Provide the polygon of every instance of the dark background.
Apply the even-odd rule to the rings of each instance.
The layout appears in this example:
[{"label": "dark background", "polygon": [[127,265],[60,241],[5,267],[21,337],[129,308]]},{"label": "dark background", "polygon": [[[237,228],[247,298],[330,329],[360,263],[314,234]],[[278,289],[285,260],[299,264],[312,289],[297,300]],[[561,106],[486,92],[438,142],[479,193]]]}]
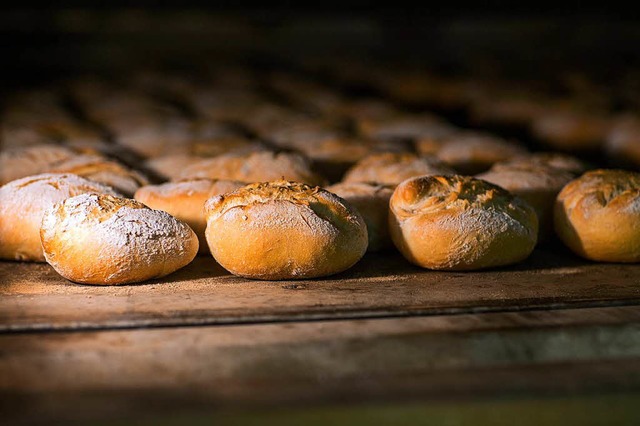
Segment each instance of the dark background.
[{"label": "dark background", "polygon": [[5,60],[1,71],[3,87],[37,84],[81,73],[121,73],[132,68],[147,67],[191,68],[218,61],[259,62],[265,58],[288,61],[303,57],[345,57],[397,63],[425,64],[445,72],[460,73],[499,73],[509,77],[552,74],[559,69],[585,69],[604,80],[617,70],[640,64],[640,16],[630,2],[507,2],[503,1],[473,2],[451,1],[432,2],[386,1],[381,3],[333,0],[320,2],[282,1],[260,3],[241,1],[119,1],[60,1],[41,6],[32,1],[4,3],[0,9],[0,53]]}]

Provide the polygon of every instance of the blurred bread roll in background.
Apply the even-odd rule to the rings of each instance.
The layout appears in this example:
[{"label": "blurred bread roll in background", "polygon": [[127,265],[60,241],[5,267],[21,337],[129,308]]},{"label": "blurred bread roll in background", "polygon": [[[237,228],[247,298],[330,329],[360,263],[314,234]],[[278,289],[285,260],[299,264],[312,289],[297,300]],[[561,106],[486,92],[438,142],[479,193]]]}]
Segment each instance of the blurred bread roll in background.
[{"label": "blurred bread roll in background", "polygon": [[585,172],[589,169],[589,165],[579,158],[567,154],[556,152],[536,152],[520,156],[504,161],[497,163],[492,166],[492,170],[510,169],[514,167],[518,168],[523,167],[527,168],[544,167],[550,167],[570,173],[577,176]]},{"label": "blurred bread roll in background", "polygon": [[487,133],[465,131],[457,133],[443,140],[441,146],[434,155],[443,162],[457,171],[458,173],[470,175],[479,173],[485,171],[495,163],[508,160],[512,158],[526,154],[527,150],[522,146],[515,142],[509,141]]},{"label": "blurred bread roll in background", "polygon": [[71,157],[51,165],[49,171],[56,173],[72,173],[90,180],[104,184],[112,187],[121,193],[128,197],[132,197],[139,187],[149,184],[148,180],[145,176],[115,160],[110,160],[104,157],[93,155],[80,155]]},{"label": "blurred bread roll in background", "polygon": [[178,176],[178,180],[201,178],[235,180],[250,183],[271,181],[281,179],[303,182],[312,185],[319,185],[324,183],[324,178],[313,171],[308,160],[301,155],[290,153],[257,152],[243,155],[235,154],[229,154],[201,160],[186,167]]},{"label": "blurred bread roll in background", "polygon": [[434,157],[430,156],[426,156],[420,157],[414,154],[408,153],[388,153],[382,153],[372,154],[362,159],[346,172],[342,182],[367,182],[391,185],[396,185],[405,180],[412,177],[425,175],[448,174],[454,174],[454,170],[450,168]]},{"label": "blurred bread roll in background", "polygon": [[611,162],[623,166],[630,167],[640,171],[640,115],[626,115],[617,119],[611,129],[606,138],[605,145],[605,150]]},{"label": "blurred bread roll in background", "polygon": [[68,159],[77,155],[75,150],[62,146],[50,144],[44,144],[18,148],[9,149],[0,152],[0,185],[23,177],[35,175],[47,172],[53,164]]}]

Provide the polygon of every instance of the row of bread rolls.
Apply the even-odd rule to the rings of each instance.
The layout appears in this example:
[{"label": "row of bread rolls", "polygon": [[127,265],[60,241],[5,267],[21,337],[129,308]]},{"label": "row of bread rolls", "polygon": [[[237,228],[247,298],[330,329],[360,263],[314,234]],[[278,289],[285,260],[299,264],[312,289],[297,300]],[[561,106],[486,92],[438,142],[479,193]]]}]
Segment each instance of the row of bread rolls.
[{"label": "row of bread rolls", "polygon": [[[371,244],[373,250],[385,247],[388,237],[409,261],[425,268],[441,270],[472,270],[507,265],[523,260],[532,252],[538,240],[540,204],[547,208],[545,198],[541,196],[535,207],[501,187],[473,177],[451,174],[422,175],[405,180],[395,188],[359,183],[345,183],[328,188],[342,194],[344,198],[319,187],[283,180],[242,186],[232,181],[193,181],[160,188],[141,188],[136,195],[156,210],[140,202],[118,196],[111,188],[71,174],[43,174],[16,180],[0,187],[0,257],[20,260],[47,261],[59,273],[72,281],[95,284],[121,284],[162,277],[190,263],[204,239],[217,262],[236,275],[260,279],[284,279],[313,278],[341,272],[356,264]],[[618,170],[597,170],[586,173],[564,186],[555,200],[554,217],[555,228],[561,240],[577,254],[592,260],[620,262],[639,262],[640,255],[640,175]],[[177,218],[161,209],[174,212]]]},{"label": "row of bread rolls", "polygon": [[[426,105],[443,111],[464,110],[468,121],[475,126],[513,130],[525,132],[544,149],[595,155],[599,153],[606,154],[612,164],[639,167],[637,152],[638,131],[636,126],[630,126],[628,121],[637,121],[640,114],[638,75],[622,76],[617,80],[610,80],[603,84],[582,73],[555,73],[560,77],[554,82],[543,80],[510,80],[496,78],[493,72],[491,79],[473,75],[435,74],[427,69],[397,66],[392,68],[350,60],[311,65],[311,70],[318,72],[318,66],[322,75],[346,86],[366,87],[404,104]],[[304,85],[299,85],[296,96],[302,98]],[[621,126],[625,135],[620,138]]]},{"label": "row of bread rolls", "polygon": [[[189,187],[189,178],[204,181],[211,179],[235,180],[244,183],[272,180],[282,177],[295,181],[307,182],[313,185],[322,184],[327,181],[311,169],[311,163],[305,158],[304,153],[319,153],[333,162],[340,162],[343,169],[350,167],[344,177],[343,187],[351,185],[351,189],[335,189],[336,193],[342,192],[347,200],[352,197],[354,206],[359,201],[365,203],[357,209],[367,212],[366,205],[377,205],[373,214],[363,213],[361,223],[366,222],[368,229],[377,231],[367,233],[368,242],[361,251],[351,248],[352,253],[361,253],[370,243],[372,247],[383,247],[391,230],[384,222],[380,224],[380,217],[387,218],[379,210],[395,185],[413,177],[420,179],[429,174],[441,176],[440,186],[450,185],[462,188],[468,184],[475,188],[472,192],[481,202],[473,204],[474,208],[483,207],[487,198],[511,199],[493,188],[487,188],[467,178],[460,178],[452,184],[443,174],[451,175],[455,172],[451,167],[462,173],[473,173],[482,171],[493,165],[493,169],[488,173],[495,182],[506,187],[525,198],[529,195],[529,200],[541,221],[540,239],[548,238],[550,226],[549,212],[556,195],[573,171],[567,171],[558,166],[536,163],[535,167],[508,165],[507,170],[499,162],[521,160],[527,152],[516,143],[485,134],[468,133],[430,115],[405,114],[373,108],[359,117],[365,117],[364,121],[351,120],[355,123],[362,123],[357,128],[360,135],[367,135],[366,139],[354,140],[339,121],[314,118],[291,109],[267,103],[249,106],[244,112],[259,112],[238,120],[254,133],[269,141],[273,148],[297,150],[298,154],[282,152],[278,153],[260,149],[256,152],[242,153],[238,152],[219,155],[188,155],[188,160],[180,165],[174,176],[177,179],[187,179],[185,187]],[[154,116],[154,101],[129,100],[126,92],[111,110],[107,108],[87,115],[94,121],[102,120],[102,124],[116,124],[111,128],[116,130],[121,126],[128,135],[126,123],[136,125],[147,122],[147,116]],[[518,256],[511,258],[505,255],[501,261],[482,257],[472,250],[467,253],[471,258],[460,255],[459,264],[454,252],[456,246],[450,244],[448,249],[441,249],[452,253],[448,263],[426,263],[422,265],[433,268],[470,269],[501,265],[521,259],[524,254],[516,250],[509,253]],[[85,172],[86,177],[94,178],[115,172],[119,167],[106,167],[106,172],[96,171],[94,158],[84,159],[75,151],[70,156],[71,160],[54,156],[53,163],[66,162],[72,164],[67,168],[50,168],[48,161],[46,167],[33,172]],[[154,146],[155,142],[146,144],[135,138],[124,143],[130,148],[144,147],[136,151],[141,155],[153,158],[156,152],[166,153],[171,146],[196,146],[189,135],[183,139],[158,143],[162,148],[159,152],[148,148]],[[294,192],[295,185],[280,183],[258,190],[259,196],[249,191],[250,200],[262,199],[272,192],[279,194]],[[278,278],[313,277],[314,266],[305,273],[302,265],[292,266],[290,262],[289,267]],[[404,230],[417,228],[413,225],[399,226],[402,232],[395,231],[394,242],[407,257],[418,264],[418,261],[398,238],[404,238]],[[201,198],[197,203],[190,203],[191,207],[204,204],[204,198],[216,195],[210,188],[215,180],[201,185],[198,190],[186,189],[187,194],[198,192]],[[521,238],[525,235],[536,234],[532,219],[528,222],[521,217],[530,217],[520,211],[518,223],[529,231],[516,233]],[[207,239],[204,215],[199,217],[199,228],[193,224],[201,243]],[[483,250],[502,245],[508,247],[508,243],[491,243],[491,238],[487,239],[477,238],[473,241],[482,241]],[[421,156],[409,153],[402,141],[412,139]],[[130,196],[142,182],[129,185],[120,185],[120,191]],[[161,120],[172,114],[161,109],[159,114],[150,121]],[[531,238],[517,244],[526,252],[531,244]],[[6,164],[10,166],[18,162],[14,151]],[[217,143],[203,145],[216,154]],[[274,256],[276,260],[286,257],[286,251]],[[143,110],[140,120],[130,118]],[[121,112],[119,107],[126,106],[128,101],[133,107],[122,108],[126,113]],[[268,244],[260,241],[260,253]],[[263,272],[254,276],[267,278],[268,274]],[[244,273],[238,270],[239,275],[252,276],[252,272]],[[549,163],[563,163],[561,159],[556,158]],[[49,144],[46,148],[67,148]],[[516,212],[518,208],[509,210],[507,215]],[[103,158],[96,162],[101,163],[109,160]],[[240,203],[236,208],[248,208]],[[473,226],[467,230],[473,236]],[[182,212],[171,212],[179,217]],[[139,197],[143,197],[144,191],[139,191]],[[418,229],[422,233],[424,227],[420,225]],[[355,259],[344,254],[345,259]],[[39,162],[40,156],[36,153],[35,157]],[[354,191],[356,195],[349,195],[349,191]],[[362,195],[371,192],[372,197]],[[320,275],[328,273],[323,269]],[[461,188],[456,195],[464,192]],[[105,90],[99,94],[106,96]],[[519,202],[509,201],[510,205]],[[309,204],[307,199],[302,205]],[[139,142],[129,143],[133,139]],[[475,193],[488,194],[479,196]],[[188,212],[183,218],[188,219]],[[248,260],[241,260],[247,265]],[[470,246],[464,242],[463,247]],[[180,189],[175,194],[181,194]],[[310,232],[314,234],[324,232]]]}]

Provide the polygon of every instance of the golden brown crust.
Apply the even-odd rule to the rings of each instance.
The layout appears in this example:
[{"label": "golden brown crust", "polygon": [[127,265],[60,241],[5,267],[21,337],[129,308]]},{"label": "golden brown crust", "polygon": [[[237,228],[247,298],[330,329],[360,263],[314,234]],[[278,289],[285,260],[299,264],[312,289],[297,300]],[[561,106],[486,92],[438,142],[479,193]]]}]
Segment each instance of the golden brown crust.
[{"label": "golden brown crust", "polygon": [[508,160],[514,157],[524,155],[527,151],[523,147],[516,143],[511,142],[490,134],[471,132],[459,132],[444,141],[436,155],[442,161],[462,174],[476,174],[484,171],[491,167],[495,163]]},{"label": "golden brown crust", "polygon": [[72,173],[90,180],[110,186],[126,196],[131,197],[139,187],[149,184],[148,179],[137,171],[131,169],[116,161],[109,160],[101,156],[89,155],[78,155],[51,165],[49,171],[55,173]]},{"label": "golden brown crust", "polygon": [[179,175],[178,179],[202,178],[234,180],[250,183],[284,179],[301,182],[313,185],[324,183],[324,179],[312,171],[308,161],[300,155],[288,153],[257,152],[244,155],[234,154],[229,154],[202,160],[187,167]]},{"label": "golden brown crust", "polygon": [[40,236],[46,260],[57,272],[71,281],[88,284],[111,285],[139,282],[167,275],[191,262],[198,250],[198,238],[187,225],[164,212],[150,209],[137,201],[108,195],[82,194],[59,203],[47,210],[43,218]]},{"label": "golden brown crust", "polygon": [[70,197],[85,193],[106,193],[114,195],[119,195],[112,188],[80,177],[72,174],[53,174],[47,173],[19,179],[0,187],[0,258],[28,261],[34,261],[45,262],[40,241],[40,227],[45,210],[58,202]]},{"label": "golden brown crust", "polygon": [[344,182],[329,186],[325,189],[334,193],[345,200],[358,210],[363,217],[367,227],[369,243],[368,244],[368,251],[372,252],[381,250],[392,246],[388,228],[388,221],[389,201],[393,192],[394,187],[390,185],[381,185],[362,182]]},{"label": "golden brown crust", "polygon": [[354,165],[344,176],[343,182],[368,182],[391,185],[396,185],[405,180],[412,177],[425,175],[446,174],[454,174],[453,170],[445,165],[434,157],[427,156],[421,157],[408,153],[394,153],[386,152],[382,153],[372,154],[364,158]]},{"label": "golden brown crust", "polygon": [[607,135],[605,147],[608,156],[618,164],[631,167],[640,168],[640,117],[632,115],[630,116],[623,116],[617,119],[615,124]]},{"label": "golden brown crust", "polygon": [[165,211],[180,220],[188,224],[198,236],[200,247],[199,252],[203,254],[209,252],[205,237],[206,220],[204,210],[204,203],[213,196],[232,192],[246,184],[237,181],[204,179],[192,179],[175,182],[169,182],[158,185],[146,185],[136,191],[134,198],[152,209]]},{"label": "golden brown crust", "polygon": [[425,268],[449,270],[471,270],[511,264],[525,259],[536,245],[537,219],[532,207],[503,189],[487,182],[469,177],[456,176],[422,176],[405,181],[396,188],[390,202],[390,230],[392,239],[396,246],[409,261]]},{"label": "golden brown crust", "polygon": [[510,169],[517,168],[529,168],[542,167],[546,168],[551,167],[575,175],[579,175],[587,171],[589,167],[585,162],[571,155],[555,152],[536,152],[512,158],[506,161],[500,162],[493,165],[492,170]]},{"label": "golden brown crust", "polygon": [[520,197],[534,208],[538,217],[539,227],[538,241],[547,241],[553,236],[553,207],[557,195],[567,183],[573,179],[574,175],[568,172],[552,167],[536,165],[528,165],[524,163],[508,165],[499,163],[490,170],[475,177],[499,186]]},{"label": "golden brown crust", "polygon": [[557,197],[554,213],[555,229],[561,240],[572,250],[579,255],[592,260],[610,262],[640,262],[640,174],[621,170],[595,170],[586,173],[579,178],[566,185]]},{"label": "golden brown crust", "polygon": [[357,262],[367,249],[367,232],[365,223],[360,214],[337,196],[320,188],[287,181],[275,181],[248,185],[231,193],[211,198],[205,205],[207,219],[206,238],[213,256],[221,265],[234,274],[250,278],[278,280],[320,277],[344,271]]},{"label": "golden brown crust", "polygon": [[41,144],[25,147],[27,148],[15,148],[0,152],[0,185],[10,182],[17,179],[42,173],[48,172],[53,164],[72,157],[76,155],[75,151],[66,147],[49,144]]},{"label": "golden brown crust", "polygon": [[610,119],[604,115],[596,113],[590,113],[568,109],[564,110],[550,109],[544,114],[537,118],[532,124],[532,134],[541,141],[554,148],[559,150],[575,152],[587,152],[599,149],[602,145],[611,125]]}]

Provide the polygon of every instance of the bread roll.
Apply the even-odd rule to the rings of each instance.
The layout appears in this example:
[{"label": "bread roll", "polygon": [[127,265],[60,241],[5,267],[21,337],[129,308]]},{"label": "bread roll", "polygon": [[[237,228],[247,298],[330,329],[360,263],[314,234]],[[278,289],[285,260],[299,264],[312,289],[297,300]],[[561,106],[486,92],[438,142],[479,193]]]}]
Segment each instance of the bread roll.
[{"label": "bread roll", "polygon": [[413,115],[400,115],[388,116],[381,118],[366,118],[357,122],[358,131],[364,137],[377,140],[398,140],[409,139],[413,140],[421,138],[447,134],[453,131],[454,127],[436,116],[427,114]]},{"label": "bread roll", "polygon": [[169,182],[159,185],[149,185],[139,188],[136,192],[134,198],[153,209],[165,211],[180,220],[188,224],[198,236],[200,246],[199,253],[209,253],[205,237],[206,221],[204,211],[204,203],[213,196],[232,192],[246,184],[237,181],[204,179],[194,179],[177,182]]},{"label": "bread roll", "polygon": [[455,175],[451,176],[422,176],[404,181],[395,190],[390,201],[390,231],[393,242],[403,255],[411,262],[422,267],[439,270],[474,270],[516,263],[528,257],[535,245],[538,229],[537,217],[532,207],[500,187],[475,178]]},{"label": "bread roll", "polygon": [[565,185],[574,178],[573,174],[553,167],[536,165],[527,166],[526,164],[516,165],[510,165],[498,163],[493,168],[486,172],[478,175],[476,177],[499,186],[520,197],[534,208],[538,217],[539,227],[538,242],[548,241],[553,235],[553,213],[556,196]]},{"label": "bread roll", "polygon": [[517,157],[497,163],[492,166],[492,170],[511,169],[514,167],[519,168],[551,167],[577,176],[588,170],[589,166],[583,161],[573,156],[555,152],[536,152]]},{"label": "bread roll", "polygon": [[4,184],[23,177],[30,176],[46,172],[50,169],[51,165],[72,157],[77,154],[74,150],[60,146],[46,144],[40,145],[29,146],[25,148],[18,148],[0,152],[0,185]]},{"label": "bread roll", "polygon": [[476,174],[484,171],[490,168],[495,163],[508,160],[515,157],[524,155],[527,153],[526,149],[516,143],[511,142],[490,134],[471,132],[460,132],[443,141],[444,143],[435,155],[442,161],[462,174]]},{"label": "bread roll", "polygon": [[556,201],[554,215],[556,232],[562,241],[573,251],[579,255],[588,259],[607,262],[640,262],[640,174],[621,170],[595,170],[586,173],[565,186],[558,196]]},{"label": "bread roll", "polygon": [[599,149],[602,145],[611,125],[610,119],[604,115],[597,113],[589,113],[570,109],[564,110],[555,108],[548,110],[532,123],[532,134],[539,140],[551,147],[558,150],[576,152],[593,152]]},{"label": "bread roll", "polygon": [[547,105],[548,101],[542,97],[532,89],[523,89],[517,90],[509,88],[502,88],[504,89],[490,90],[486,93],[479,93],[473,98],[469,108],[469,113],[472,122],[484,126],[495,126],[506,127],[510,129],[518,128],[523,130],[542,113]]},{"label": "bread roll", "polygon": [[365,222],[359,213],[336,195],[317,187],[286,181],[250,184],[229,194],[213,197],[204,205],[207,218],[206,238],[212,254],[219,263],[233,274],[249,278],[273,280],[311,278],[339,273],[354,265],[365,253],[367,246],[367,231]]},{"label": "bread roll", "polygon": [[189,226],[165,212],[150,209],[136,201],[109,195],[83,194],[56,204],[44,213],[40,235],[46,260],[60,275],[74,282],[90,284],[111,285],[139,282],[167,275],[189,264],[198,252],[198,239]]},{"label": "bread roll", "polygon": [[314,167],[331,181],[339,181],[348,169],[360,160],[373,153],[388,152],[408,152],[409,148],[405,144],[393,142],[366,140],[354,138],[343,138],[339,139],[328,139],[315,144],[309,144],[303,147],[300,147],[300,151],[307,157],[312,160]]},{"label": "bread roll", "polygon": [[452,169],[448,167],[434,157],[429,156],[421,157],[408,153],[381,153],[370,155],[361,160],[348,170],[343,179],[343,182],[368,182],[391,185],[396,185],[409,178],[422,175],[451,174],[455,173]]},{"label": "bread roll", "polygon": [[368,236],[368,251],[372,252],[381,250],[392,246],[388,228],[388,221],[389,201],[394,189],[392,185],[382,185],[360,182],[344,182],[329,186],[326,189],[342,198],[355,207],[363,217],[367,226]]},{"label": "bread roll", "polygon": [[621,117],[617,119],[615,124],[608,134],[605,143],[605,149],[609,157],[617,164],[634,168],[640,169],[640,116],[629,115]]},{"label": "bread roll", "polygon": [[0,188],[0,258],[27,261],[34,261],[45,262],[40,241],[40,228],[44,211],[56,203],[70,197],[85,193],[100,193],[118,195],[112,188],[71,174],[41,174],[12,181]]},{"label": "bread roll", "polygon": [[112,187],[121,193],[128,197],[132,197],[138,188],[149,183],[148,179],[138,172],[131,169],[116,161],[109,160],[101,156],[89,155],[78,155],[53,164],[48,171],[55,173],[71,173]]},{"label": "bread roll", "polygon": [[202,160],[185,168],[179,176],[178,180],[201,178],[235,180],[249,183],[285,179],[302,182],[309,184],[322,184],[325,180],[311,170],[308,160],[300,155],[288,153],[257,152],[244,155],[234,154],[229,154]]},{"label": "bread roll", "polygon": [[186,168],[203,160],[203,157],[186,154],[177,154],[175,155],[170,155],[155,157],[144,162],[144,168],[152,174],[154,174],[161,179],[168,180],[179,180],[181,175]]}]

